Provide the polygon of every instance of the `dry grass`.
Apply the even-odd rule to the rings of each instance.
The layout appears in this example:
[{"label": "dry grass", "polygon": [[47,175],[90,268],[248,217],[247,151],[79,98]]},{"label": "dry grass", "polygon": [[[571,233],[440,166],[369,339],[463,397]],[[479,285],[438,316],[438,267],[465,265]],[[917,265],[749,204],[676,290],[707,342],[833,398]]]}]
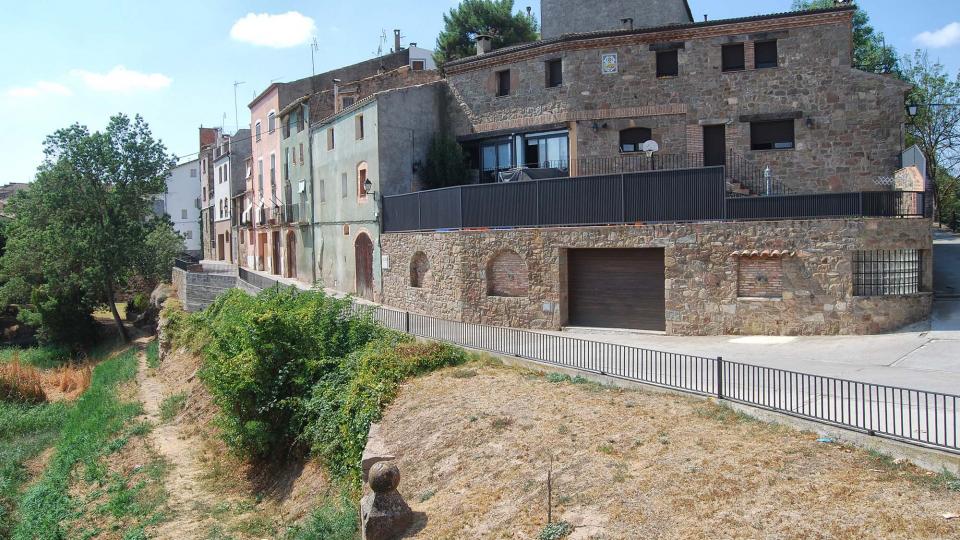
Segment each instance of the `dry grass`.
[{"label": "dry grass", "polygon": [[879,457],[845,446],[817,443],[815,435],[756,421],[705,401],[668,394],[612,389],[590,384],[555,382],[518,370],[473,364],[465,367],[478,374],[465,379],[458,370],[448,370],[409,382],[381,421],[388,448],[397,453],[402,479],[399,489],[414,511],[426,514],[416,538],[536,538],[546,522],[546,480],[549,458],[553,456],[553,516],[576,527],[570,538],[960,538],[960,520],[946,521],[941,514],[960,511],[960,493],[924,480],[922,472],[907,466],[893,472]]},{"label": "dry grass", "polygon": [[56,388],[65,399],[70,400],[76,399],[90,386],[92,378],[92,367],[88,365],[82,366],[69,365],[57,368],[45,375],[49,386]]},{"label": "dry grass", "polygon": [[44,376],[43,372],[37,368],[19,363],[19,354],[15,353],[10,363],[0,364],[0,400],[35,404],[44,402],[48,399],[43,388]]}]

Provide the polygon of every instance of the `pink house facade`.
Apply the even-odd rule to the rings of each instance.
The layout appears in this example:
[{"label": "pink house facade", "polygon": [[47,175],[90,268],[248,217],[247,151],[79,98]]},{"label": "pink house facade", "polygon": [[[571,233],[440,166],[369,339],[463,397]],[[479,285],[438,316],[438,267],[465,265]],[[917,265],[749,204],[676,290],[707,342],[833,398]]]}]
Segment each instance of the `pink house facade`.
[{"label": "pink house facade", "polygon": [[283,273],[279,244],[282,237],[280,213],[281,198],[279,176],[280,132],[279,120],[280,100],[279,85],[273,84],[257,97],[249,106],[251,113],[252,152],[249,170],[247,175],[248,199],[245,203],[244,219],[247,224],[247,261],[242,261],[247,267],[276,274]]}]

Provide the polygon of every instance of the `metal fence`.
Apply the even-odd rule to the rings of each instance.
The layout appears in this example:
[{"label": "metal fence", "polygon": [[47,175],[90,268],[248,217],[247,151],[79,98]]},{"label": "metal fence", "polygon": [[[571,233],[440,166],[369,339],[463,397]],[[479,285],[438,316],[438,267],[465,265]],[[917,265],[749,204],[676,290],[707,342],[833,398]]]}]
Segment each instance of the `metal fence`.
[{"label": "metal fence", "polygon": [[384,228],[385,232],[490,227],[514,227],[592,225],[646,221],[686,221],[718,219],[723,216],[725,186],[722,167],[645,172],[586,177],[543,179],[519,182],[459,186],[387,197],[383,198]]},{"label": "metal fence", "polygon": [[[722,359],[682,354],[589,340],[527,330],[451,321],[365,303],[354,302],[351,312],[366,313],[385,327],[416,336],[489,352],[704,396],[710,396],[829,425],[953,453],[960,454],[960,396],[843,379],[742,363]],[[278,286],[276,281],[241,269],[239,278],[261,289]]]},{"label": "metal fence", "polygon": [[386,327],[421,337],[491,352],[704,396],[710,396],[847,429],[960,454],[958,405],[960,396],[842,379],[735,362],[714,358],[680,354],[517,329],[457,322],[376,306],[357,304],[356,310],[365,311]]}]

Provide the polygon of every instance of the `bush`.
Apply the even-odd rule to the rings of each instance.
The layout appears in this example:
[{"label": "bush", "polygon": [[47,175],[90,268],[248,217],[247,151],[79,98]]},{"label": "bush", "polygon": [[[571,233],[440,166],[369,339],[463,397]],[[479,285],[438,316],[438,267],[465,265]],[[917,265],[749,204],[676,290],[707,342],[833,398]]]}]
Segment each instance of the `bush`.
[{"label": "bush", "polygon": [[374,341],[343,360],[336,369],[328,373],[314,388],[305,411],[309,419],[304,435],[309,441],[314,454],[321,458],[335,477],[343,477],[359,482],[361,456],[366,442],[370,424],[379,421],[385,406],[393,400],[401,384],[406,378],[465,362],[467,358],[462,350],[436,343],[419,343],[406,336],[393,334]]},{"label": "bush", "polygon": [[314,383],[336,368],[339,359],[386,332],[368,317],[345,316],[350,302],[329,297],[320,292],[296,293],[292,291],[271,289],[254,298],[236,289],[224,294],[194,322],[206,325],[210,336],[204,351],[205,363],[199,374],[221,409],[220,424],[229,446],[248,456],[261,458],[294,445],[304,426],[303,403]]},{"label": "bush", "polygon": [[328,502],[316,509],[304,523],[288,532],[285,537],[289,540],[312,540],[316,539],[331,540],[353,540],[357,537],[358,525],[358,509],[353,505],[348,497],[344,496],[338,505],[332,502]]},{"label": "bush", "polygon": [[465,184],[468,179],[468,170],[466,164],[466,157],[459,143],[453,137],[442,135],[436,135],[430,144],[426,158],[426,164],[421,174],[426,189],[432,189]]},{"label": "bush", "polygon": [[141,292],[133,295],[127,305],[127,316],[128,320],[136,318],[136,315],[143,313],[150,307],[149,296]]}]

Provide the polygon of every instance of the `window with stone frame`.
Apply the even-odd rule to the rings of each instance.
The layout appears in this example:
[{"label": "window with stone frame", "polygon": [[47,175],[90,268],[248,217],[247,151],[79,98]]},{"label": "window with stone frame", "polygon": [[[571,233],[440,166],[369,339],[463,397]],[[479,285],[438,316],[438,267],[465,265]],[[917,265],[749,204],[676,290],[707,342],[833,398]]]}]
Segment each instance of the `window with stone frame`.
[{"label": "window with stone frame", "polygon": [[619,133],[619,147],[621,152],[626,153],[638,152],[642,151],[642,146],[644,142],[652,139],[652,129],[643,127],[634,127],[621,130]]},{"label": "window with stone frame", "polygon": [[410,286],[416,288],[422,288],[426,286],[427,280],[429,275],[430,269],[429,261],[426,255],[422,251],[418,251],[412,256],[410,267]]},{"label": "window with stone frame", "polygon": [[738,259],[738,297],[745,298],[782,298],[783,290],[783,270],[781,257],[753,257],[743,256]]},{"label": "window with stone frame", "polygon": [[513,250],[502,250],[489,260],[486,269],[487,295],[498,297],[526,297],[528,292],[529,280],[527,267],[522,257]]},{"label": "window with stone frame", "polygon": [[276,129],[276,114],[272,111],[268,116],[268,133],[273,133]]},{"label": "window with stone frame", "polygon": [[776,39],[771,41],[756,42],[754,45],[754,64],[755,69],[773,68],[778,66],[778,47]]},{"label": "window with stone frame", "polygon": [[679,75],[679,69],[678,50],[670,50],[668,51],[661,51],[656,53],[656,77],[674,77]]},{"label": "window with stone frame", "polygon": [[365,134],[364,117],[362,114],[357,114],[355,117],[355,136],[356,140],[360,140],[364,139]]},{"label": "window with stone frame", "polygon": [[496,75],[497,91],[496,96],[501,97],[510,95],[511,89],[511,73],[509,69],[496,72],[495,77]]},{"label": "window with stone frame", "polygon": [[365,184],[367,177],[368,167],[366,162],[361,162],[357,167],[357,182],[358,188],[357,190],[359,199],[365,199],[367,195]]},{"label": "window with stone frame", "polygon": [[795,146],[795,123],[794,119],[786,119],[782,120],[750,122],[751,139],[751,150],[772,150],[793,149]]},{"label": "window with stone frame", "polygon": [[741,71],[745,69],[745,64],[744,43],[735,43],[722,46],[722,71],[726,72],[731,71]]}]

